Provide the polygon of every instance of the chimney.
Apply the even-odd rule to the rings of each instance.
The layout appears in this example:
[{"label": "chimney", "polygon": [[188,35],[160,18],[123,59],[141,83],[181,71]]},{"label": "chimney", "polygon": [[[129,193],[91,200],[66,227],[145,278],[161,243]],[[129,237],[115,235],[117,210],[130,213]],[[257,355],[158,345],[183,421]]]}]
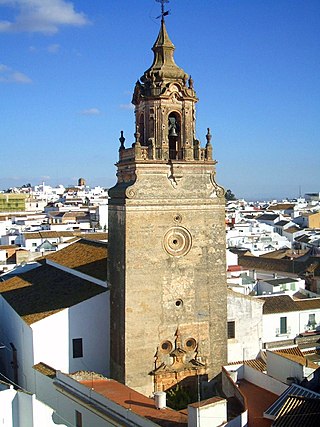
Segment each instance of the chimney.
[{"label": "chimney", "polygon": [[166,394],[164,391],[160,391],[158,392],[154,392],[154,396],[155,404],[156,409],[162,409],[166,408]]}]

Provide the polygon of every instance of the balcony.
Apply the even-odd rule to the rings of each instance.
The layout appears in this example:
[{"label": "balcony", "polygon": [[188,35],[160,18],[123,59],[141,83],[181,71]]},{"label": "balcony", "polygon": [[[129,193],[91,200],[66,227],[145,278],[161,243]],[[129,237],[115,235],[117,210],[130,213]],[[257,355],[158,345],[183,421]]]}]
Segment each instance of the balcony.
[{"label": "balcony", "polygon": [[276,328],[275,333],[276,336],[279,337],[289,336],[291,333],[291,328],[290,326],[286,328],[286,331],[282,330],[279,329],[281,328]]}]

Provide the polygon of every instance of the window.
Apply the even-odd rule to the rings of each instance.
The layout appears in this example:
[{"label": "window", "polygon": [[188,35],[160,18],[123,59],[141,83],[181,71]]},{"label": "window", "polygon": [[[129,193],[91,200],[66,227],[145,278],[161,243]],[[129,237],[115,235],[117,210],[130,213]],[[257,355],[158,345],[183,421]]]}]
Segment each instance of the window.
[{"label": "window", "polygon": [[286,334],[287,332],[287,317],[280,317],[280,334]]},{"label": "window", "polygon": [[82,338],[75,338],[77,339],[73,339],[73,358],[78,358],[83,357],[83,345]]},{"label": "window", "polygon": [[82,413],[80,413],[80,412],[76,410],[75,413],[75,423],[76,427],[81,427],[83,426],[82,421]]},{"label": "window", "polygon": [[227,323],[227,327],[228,339],[232,339],[235,338],[235,321],[228,321]]},{"label": "window", "polygon": [[315,314],[309,314],[309,318],[308,325],[310,329],[314,329],[316,325]]}]

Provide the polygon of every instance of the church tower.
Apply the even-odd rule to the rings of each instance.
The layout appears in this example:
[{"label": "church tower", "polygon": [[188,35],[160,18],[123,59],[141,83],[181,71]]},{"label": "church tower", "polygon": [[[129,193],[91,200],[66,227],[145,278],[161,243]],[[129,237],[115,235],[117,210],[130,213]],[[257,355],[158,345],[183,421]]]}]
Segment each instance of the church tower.
[{"label": "church tower", "polygon": [[173,56],[175,48],[168,35],[162,13],[160,32],[153,46],[154,59],[151,66],[136,83],[132,101],[135,107],[136,138],[130,147],[126,146],[124,136],[121,132],[116,184],[109,192],[109,219],[108,274],[111,293],[111,376],[148,396],[155,391],[167,390],[179,383],[192,389],[199,380],[214,378],[220,371],[227,358],[227,323],[225,237],[225,206],[224,191],[215,181],[215,161],[212,156],[211,134],[208,128],[205,147],[201,146],[195,135],[195,106],[197,99],[192,78],[176,65]]}]

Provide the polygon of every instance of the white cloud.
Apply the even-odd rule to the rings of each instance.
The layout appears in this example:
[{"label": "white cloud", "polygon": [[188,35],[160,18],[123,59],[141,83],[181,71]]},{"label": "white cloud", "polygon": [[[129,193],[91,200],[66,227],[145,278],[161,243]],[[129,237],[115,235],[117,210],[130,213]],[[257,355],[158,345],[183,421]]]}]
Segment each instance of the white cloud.
[{"label": "white cloud", "polygon": [[5,65],[4,64],[0,64],[0,83],[11,83],[28,84],[32,83],[32,81],[28,76],[21,72],[17,71],[16,71]]},{"label": "white cloud", "polygon": [[120,109],[129,110],[133,110],[134,108],[133,104],[129,103],[127,104],[120,104]]},{"label": "white cloud", "polygon": [[56,33],[62,25],[82,26],[88,24],[89,21],[83,12],[75,12],[73,3],[66,0],[0,0],[0,7],[5,6],[14,8],[17,12],[14,20],[10,21],[8,20],[0,21],[0,32],[37,32],[49,34]]},{"label": "white cloud", "polygon": [[34,46],[33,45],[28,47],[29,52],[34,53],[46,52],[52,54],[57,54],[61,50],[61,46],[58,44],[50,44],[45,47],[41,48]]},{"label": "white cloud", "polygon": [[89,108],[91,109],[86,109],[81,112],[82,115],[86,115],[90,116],[95,115],[100,115],[101,113],[101,111],[97,108]]},{"label": "white cloud", "polygon": [[60,49],[60,45],[58,44],[52,44],[48,46],[47,47],[47,52],[54,54],[58,53]]},{"label": "white cloud", "polygon": [[20,83],[25,84],[33,83],[32,82],[32,81],[29,77],[24,74],[20,72],[15,71],[13,72],[12,72],[10,77],[12,82]]},{"label": "white cloud", "polygon": [[0,73],[2,73],[6,72],[10,70],[9,67],[3,64],[0,64]]}]

